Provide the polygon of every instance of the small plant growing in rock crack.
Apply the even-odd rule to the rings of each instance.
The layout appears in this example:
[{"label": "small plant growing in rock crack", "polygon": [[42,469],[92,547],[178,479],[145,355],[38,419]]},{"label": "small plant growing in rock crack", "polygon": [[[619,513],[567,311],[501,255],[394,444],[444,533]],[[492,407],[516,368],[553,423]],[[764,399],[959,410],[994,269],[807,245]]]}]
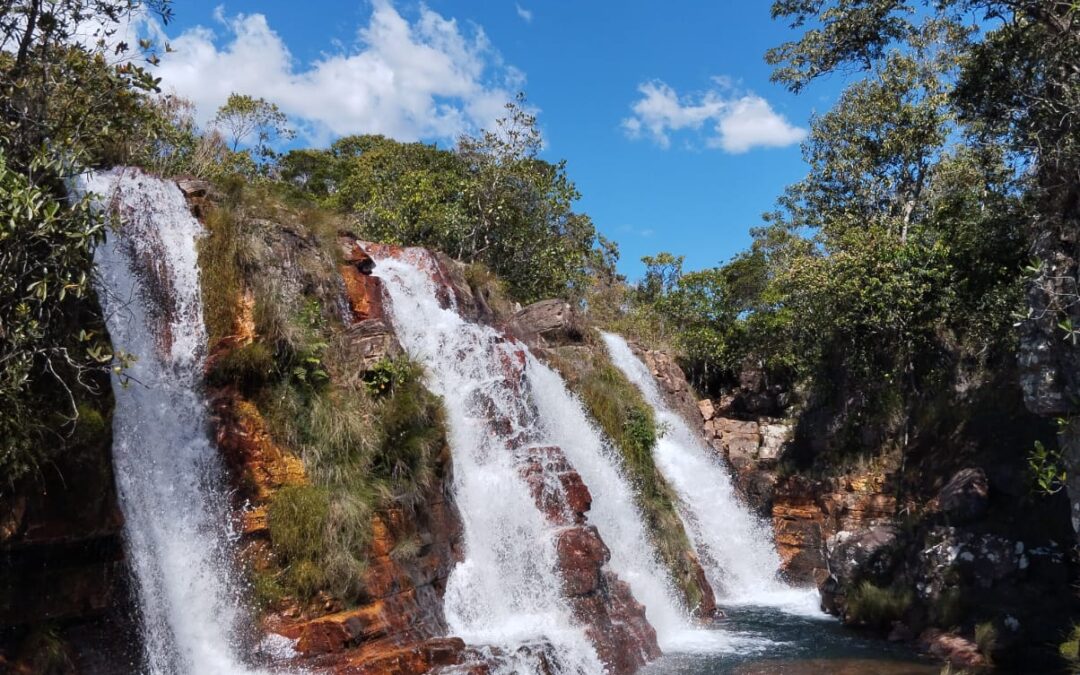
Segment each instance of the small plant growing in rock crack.
[{"label": "small plant growing in rock crack", "polygon": [[303,348],[296,353],[293,368],[291,372],[292,376],[298,383],[311,387],[317,387],[328,382],[330,378],[323,362],[324,355],[329,346],[322,338],[324,326],[321,303],[314,299],[309,299],[300,310],[298,317],[299,324],[309,338]]}]

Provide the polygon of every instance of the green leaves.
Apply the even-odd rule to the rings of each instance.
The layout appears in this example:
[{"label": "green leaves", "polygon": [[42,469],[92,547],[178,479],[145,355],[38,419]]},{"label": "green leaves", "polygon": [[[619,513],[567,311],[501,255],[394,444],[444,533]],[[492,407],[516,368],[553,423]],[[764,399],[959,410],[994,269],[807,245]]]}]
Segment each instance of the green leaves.
[{"label": "green leaves", "polygon": [[[0,419],[0,477],[13,481],[37,462],[43,450],[33,440],[43,414],[28,411],[38,404],[34,390],[51,380],[60,385],[62,377],[72,377],[71,387],[78,388],[79,378],[71,371],[109,364],[113,356],[106,340],[84,327],[72,331],[79,300],[90,292],[89,280],[92,267],[92,248],[102,239],[101,219],[83,201],[67,208],[55,196],[12,168],[6,153],[0,153],[0,271]],[[35,166],[56,165],[43,158]],[[52,398],[51,406],[63,405],[62,399]]]},{"label": "green leaves", "polygon": [[1063,458],[1060,451],[1048,449],[1041,441],[1036,441],[1028,456],[1028,463],[1036,489],[1043,494],[1051,495],[1061,491],[1065,488],[1067,475],[1063,465]]},{"label": "green leaves", "polygon": [[615,248],[611,242],[602,242],[588,216],[574,212],[573,206],[579,195],[562,162],[554,164],[538,159],[541,141],[534,117],[527,111],[523,97],[507,106],[507,113],[494,130],[461,139],[456,153],[420,143],[401,143],[379,136],[353,136],[337,140],[328,151],[291,151],[281,161],[281,175],[297,190],[324,205],[350,212],[356,219],[360,234],[378,241],[435,248],[463,261],[483,263],[507,282],[512,297],[524,303],[550,297],[581,298],[592,275],[614,275]]}]

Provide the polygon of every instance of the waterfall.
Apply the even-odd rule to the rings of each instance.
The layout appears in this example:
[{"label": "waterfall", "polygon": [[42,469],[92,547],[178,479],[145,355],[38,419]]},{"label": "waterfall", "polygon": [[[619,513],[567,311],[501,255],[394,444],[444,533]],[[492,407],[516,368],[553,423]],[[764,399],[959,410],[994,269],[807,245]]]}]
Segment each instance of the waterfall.
[{"label": "waterfall", "polygon": [[113,420],[115,473],[125,522],[126,546],[136,588],[148,672],[157,675],[192,673],[226,675],[249,672],[234,655],[242,620],[240,586],[232,571],[232,539],[223,469],[209,439],[206,403],[199,391],[208,340],[203,321],[196,244],[203,231],[176,185],[127,168],[85,176],[76,187],[76,193],[98,195],[98,206],[116,218],[104,244],[94,254],[99,272],[98,289],[113,344],[136,360],[112,381],[116,404]]},{"label": "waterfall", "polygon": [[[509,646],[535,639],[564,640],[563,649],[580,650],[554,572],[550,530],[531,499],[515,464],[512,439],[525,437],[531,445],[560,447],[593,495],[589,519],[612,552],[608,567],[632,588],[665,651],[751,652],[762,649],[767,642],[758,637],[695,627],[675,595],[668,571],[660,564],[634,500],[634,488],[622,470],[621,460],[558,374],[521,346],[491,328],[464,320],[453,307],[442,307],[427,252],[410,248],[405,255],[379,259],[374,272],[386,285],[394,329],[407,352],[425,366],[429,387],[443,398],[450,427],[456,498],[464,523],[466,541],[465,560],[452,571],[444,603],[452,632],[471,642]],[[508,385],[504,364],[511,361],[523,353],[525,378],[520,389]],[[517,422],[509,433],[492,434],[486,423],[492,416],[512,418]]]},{"label": "waterfall", "polygon": [[739,501],[726,468],[696,430],[666,404],[650,371],[633,353],[625,340],[617,335],[604,333],[603,338],[613,362],[642,393],[654,411],[657,421],[664,429],[654,451],[656,464],[681,498],[684,521],[719,600],[729,604],[774,605],[800,613],[819,614],[816,591],[790,588],[778,578],[780,559],[774,547],[772,533]]},{"label": "waterfall", "polygon": [[[586,675],[603,672],[603,666],[581,627],[575,624],[558,575],[554,530],[532,498],[514,454],[515,439],[537,445],[535,418],[522,384],[509,379],[506,368],[519,358],[516,346],[493,329],[465,321],[455,310],[440,306],[435,285],[421,265],[393,258],[379,260],[374,273],[383,280],[390,298],[390,315],[397,335],[406,351],[425,366],[428,388],[443,398],[453,459],[454,491],[464,527],[464,560],[455,566],[448,580],[443,604],[451,632],[474,644],[489,644],[513,650],[524,643],[547,641],[553,646],[564,672]],[[491,429],[493,419],[504,426],[499,430]],[[411,250],[418,257],[428,256],[425,251]]]}]

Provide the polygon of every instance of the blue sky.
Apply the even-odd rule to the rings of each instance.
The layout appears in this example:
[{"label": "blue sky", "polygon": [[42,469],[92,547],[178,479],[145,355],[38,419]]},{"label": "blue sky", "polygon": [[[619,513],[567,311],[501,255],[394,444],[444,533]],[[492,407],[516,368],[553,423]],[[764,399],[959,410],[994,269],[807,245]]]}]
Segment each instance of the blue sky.
[{"label": "blue sky", "polygon": [[161,68],[164,84],[196,102],[205,121],[232,90],[273,99],[295,119],[307,144],[324,144],[341,133],[379,132],[406,140],[421,139],[449,146],[457,134],[490,123],[507,97],[522,88],[538,111],[549,160],[567,159],[569,173],[583,195],[580,206],[621,249],[620,271],[634,279],[641,274],[640,257],[663,250],[685,255],[690,270],[722,263],[750,243],[749,232],[786,186],[806,173],[798,145],[813,113],[828,109],[843,83],[825,80],[796,97],[770,82],[763,51],[793,36],[783,24],[770,20],[768,0],[744,2],[582,2],[578,0],[429,0],[426,5],[402,0],[277,2],[184,0],[174,3],[175,20],[164,29],[176,51],[166,55]]}]

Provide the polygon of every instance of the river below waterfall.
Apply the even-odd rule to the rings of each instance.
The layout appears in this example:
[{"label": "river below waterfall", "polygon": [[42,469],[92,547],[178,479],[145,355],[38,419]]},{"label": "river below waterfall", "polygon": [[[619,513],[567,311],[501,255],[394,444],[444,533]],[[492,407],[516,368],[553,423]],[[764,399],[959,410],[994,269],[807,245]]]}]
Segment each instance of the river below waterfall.
[{"label": "river below waterfall", "polygon": [[773,607],[742,605],[724,608],[729,617],[721,624],[723,631],[736,635],[745,647],[734,652],[718,653],[703,652],[687,653],[670,652],[641,671],[642,675],[938,675],[941,666],[918,658],[907,646],[862,636],[829,617],[787,612]]}]

